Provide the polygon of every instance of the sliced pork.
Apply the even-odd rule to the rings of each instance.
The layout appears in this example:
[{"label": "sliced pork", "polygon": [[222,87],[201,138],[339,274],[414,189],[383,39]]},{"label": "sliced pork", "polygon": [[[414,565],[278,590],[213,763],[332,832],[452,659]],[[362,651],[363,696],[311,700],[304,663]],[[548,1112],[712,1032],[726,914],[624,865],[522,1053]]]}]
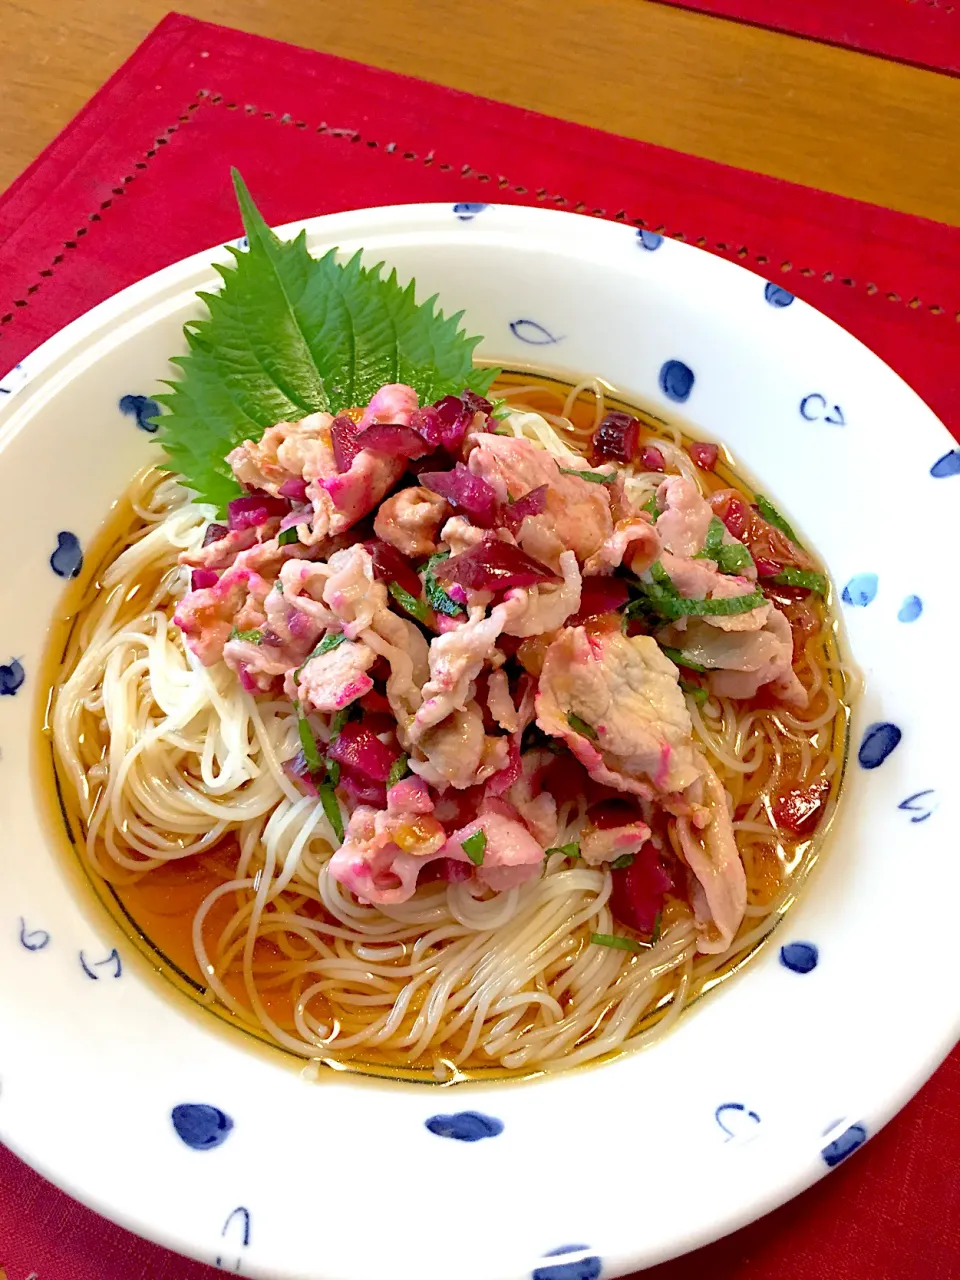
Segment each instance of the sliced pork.
[{"label": "sliced pork", "polygon": [[[572,550],[581,564],[598,551],[613,531],[610,496],[604,483],[589,483],[577,475],[570,475],[561,470],[554,456],[531,441],[521,438],[484,433],[478,436],[469,458],[469,469],[492,485],[501,501],[519,498],[542,485],[547,485],[546,508],[542,515],[527,517],[521,526],[518,540],[526,553],[555,568],[563,550]],[[591,470],[585,462],[567,470]]]},{"label": "sliced pork", "polygon": [[677,828],[684,857],[694,878],[692,899],[700,931],[698,946],[701,952],[712,954],[722,953],[728,949],[742,922],[746,906],[746,878],[735,840],[725,791],[712,768],[702,760],[702,802],[710,814],[709,821],[700,829],[686,817],[677,818]]},{"label": "sliced pork", "polygon": [[709,683],[711,690],[718,695],[733,698],[752,698],[763,685],[770,685],[781,700],[798,707],[805,707],[809,698],[793,670],[793,635],[788,621],[776,608],[768,607],[760,630],[722,630],[708,624],[706,619],[687,619],[682,629],[677,623],[658,632],[660,643],[683,650],[684,655],[710,671]]},{"label": "sliced pork", "polygon": [[335,713],[361,697],[373,688],[373,682],[367,674],[377,655],[364,644],[347,640],[327,652],[311,658],[299,669],[299,674],[289,673],[287,683],[289,696],[297,698],[305,711],[314,710],[320,712]]},{"label": "sliced pork", "polygon": [[444,855],[459,860],[466,860],[468,856],[462,846],[482,831],[485,838],[485,846],[480,855],[482,859],[475,872],[477,879],[483,884],[497,891],[515,887],[539,875],[544,857],[544,851],[522,821],[489,809],[476,819],[453,833],[443,849]]},{"label": "sliced pork", "polygon": [[473,683],[496,648],[496,642],[507,621],[521,612],[523,602],[515,601],[498,604],[486,618],[482,609],[471,609],[468,620],[460,626],[432,640],[429,654],[430,676],[422,691],[423,700],[411,730],[411,737],[414,742],[428,729],[439,723],[456,710],[462,710],[473,695]]},{"label": "sliced pork", "polygon": [[[789,622],[767,593],[777,563],[807,569],[813,561],[732,489],[708,498],[684,475],[657,475],[653,505],[647,475],[631,497],[624,473],[608,461],[595,468],[555,443],[544,420],[528,414],[524,428],[561,451],[553,454],[533,439],[486,431],[488,403],[465,392],[419,410],[416,392],[401,383],[382,387],[366,407],[279,424],[233,450],[228,460],[245,491],[202,545],[180,557],[191,586],[174,614],[188,648],[206,666],[224,660],[250,695],[291,700],[315,739],[319,767],[307,741],[286,772],[322,807],[332,782],[348,825],[325,871],[363,902],[387,906],[409,901],[424,878],[461,882],[478,897],[514,888],[541,875],[545,850],[576,839],[583,867],[613,867],[611,908],[618,923],[649,937],[667,892],[683,898],[692,910],[701,952],[726,952],[744,921],[747,883],[734,836],[731,802],[697,742],[679,670],[662,649],[677,650],[703,674],[683,673],[716,696],[748,700],[764,689],[786,704],[803,707],[807,697],[793,669],[794,641]],[[759,602],[741,612],[711,612],[707,604],[746,596]],[[744,548],[781,557],[755,564]],[[423,561],[444,552],[428,578]]]},{"label": "sliced pork", "polygon": [[589,827],[580,833],[580,852],[584,861],[590,865],[598,865],[613,862],[619,858],[637,854],[650,836],[652,831],[647,824],[638,818],[636,821],[609,828],[599,828]]},{"label": "sliced pork", "polygon": [[247,488],[280,496],[283,486],[299,480],[311,481],[335,475],[337,470],[329,429],[333,419],[329,413],[314,413],[297,422],[283,422],[267,429],[259,441],[247,440],[230,453],[226,459],[238,481]]},{"label": "sliced pork", "polygon": [[625,562],[629,563],[633,572],[639,574],[650,568],[661,552],[660,535],[647,515],[618,520],[611,534],[605,538],[599,549],[588,558],[584,565],[584,572],[588,577],[609,574]]},{"label": "sliced pork", "polygon": [[442,790],[448,786],[463,789],[478,785],[499,772],[507,765],[509,750],[508,739],[485,735],[482,713],[474,700],[461,709],[455,710],[440,723],[419,736],[409,763],[412,771],[433,786]]},{"label": "sliced pork", "polygon": [[537,722],[544,732],[565,742],[595,780],[615,788],[649,798],[657,792],[681,791],[696,779],[699,772],[689,713],[678,683],[679,671],[662,653],[654,638],[646,636],[626,637],[616,632],[591,637],[583,627],[565,629],[546,652],[537,695]]},{"label": "sliced pork", "polygon": [[440,527],[451,514],[451,508],[444,499],[422,487],[416,486],[401,491],[382,501],[375,518],[374,529],[377,537],[395,547],[404,555],[414,558],[426,557],[437,552]]}]

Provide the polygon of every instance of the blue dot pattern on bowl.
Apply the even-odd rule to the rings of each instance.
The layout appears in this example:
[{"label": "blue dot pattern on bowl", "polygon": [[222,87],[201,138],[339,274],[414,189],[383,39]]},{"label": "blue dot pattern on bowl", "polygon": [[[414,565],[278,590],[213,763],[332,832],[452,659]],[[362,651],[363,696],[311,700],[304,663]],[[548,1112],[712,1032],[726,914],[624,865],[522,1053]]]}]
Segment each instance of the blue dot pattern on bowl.
[{"label": "blue dot pattern on bowl", "polygon": [[695,381],[695,376],[690,367],[681,361],[675,359],[664,362],[659,372],[659,381],[660,389],[667,398],[677,403],[684,403],[689,397]]},{"label": "blue dot pattern on bowl", "polygon": [[439,1114],[431,1117],[425,1122],[426,1128],[432,1133],[438,1136],[451,1138],[466,1142],[474,1142],[502,1134],[504,1127],[503,1122],[497,1118],[475,1111],[464,1111],[446,1115]]},{"label": "blue dot pattern on bowl", "polygon": [[921,616],[923,609],[923,603],[919,596],[915,595],[908,595],[902,603],[897,615],[899,621],[905,623],[910,623],[915,621]]},{"label": "blue dot pattern on bowl", "polygon": [[780,963],[789,970],[801,974],[808,974],[817,966],[819,959],[819,952],[817,946],[809,942],[799,941],[782,945],[779,954]]},{"label": "blue dot pattern on bowl", "polygon": [[771,282],[766,282],[764,289],[764,296],[766,301],[772,306],[776,308],[784,308],[790,305],[795,299],[793,294],[781,287]]},{"label": "blue dot pattern on bowl", "polygon": [[475,216],[488,208],[487,203],[475,202],[458,202],[453,205],[453,213],[462,221],[467,221],[472,220]]},{"label": "blue dot pattern on bowl", "polygon": [[74,533],[67,531],[57,533],[57,547],[50,556],[49,561],[54,573],[63,578],[68,579],[78,576],[81,571],[83,563],[83,556],[79,540]]},{"label": "blue dot pattern on bowl", "polygon": [[663,236],[656,232],[649,231],[645,229],[639,229],[636,234],[638,244],[643,248],[651,252],[657,250],[663,244]]},{"label": "blue dot pattern on bowl", "polygon": [[542,325],[532,319],[519,319],[509,323],[509,327],[514,336],[528,345],[543,346],[559,343],[563,338],[554,335]]},{"label": "blue dot pattern on bowl", "polygon": [[[602,1270],[602,1260],[596,1255],[587,1255],[565,1262],[557,1262],[536,1268],[532,1274],[532,1280],[598,1280]],[[550,1251],[544,1256],[550,1258],[562,1257],[569,1254],[585,1254],[588,1246],[580,1244],[572,1244],[559,1247]]]},{"label": "blue dot pattern on bowl", "polygon": [[828,1168],[834,1168],[850,1155],[854,1151],[864,1144],[868,1136],[866,1128],[863,1124],[854,1124],[845,1130],[839,1137],[822,1148],[821,1155]]},{"label": "blue dot pattern on bowl", "polygon": [[853,606],[866,607],[875,599],[878,587],[878,575],[874,573],[862,573],[856,575],[849,580],[843,589],[841,594],[844,602]]},{"label": "blue dot pattern on bowl", "polygon": [[859,764],[865,769],[875,769],[883,763],[899,744],[903,735],[898,726],[889,722],[876,722],[866,727],[858,753]]},{"label": "blue dot pattern on bowl", "polygon": [[209,1150],[220,1146],[227,1138],[234,1126],[233,1120],[220,1109],[209,1104],[179,1104],[172,1109],[171,1118],[175,1131],[185,1145],[194,1150]]},{"label": "blue dot pattern on bowl", "polygon": [[19,659],[13,658],[8,664],[0,665],[0,696],[14,696],[23,685],[25,678],[25,671]]},{"label": "blue dot pattern on bowl", "polygon": [[122,397],[117,404],[122,414],[134,417],[139,428],[148,433],[153,434],[158,430],[158,424],[150,420],[160,415],[160,407],[156,400],[145,396],[128,394]]},{"label": "blue dot pattern on bowl", "polygon": [[946,478],[960,474],[960,449],[953,449],[935,462],[930,469],[931,476],[935,478]]}]

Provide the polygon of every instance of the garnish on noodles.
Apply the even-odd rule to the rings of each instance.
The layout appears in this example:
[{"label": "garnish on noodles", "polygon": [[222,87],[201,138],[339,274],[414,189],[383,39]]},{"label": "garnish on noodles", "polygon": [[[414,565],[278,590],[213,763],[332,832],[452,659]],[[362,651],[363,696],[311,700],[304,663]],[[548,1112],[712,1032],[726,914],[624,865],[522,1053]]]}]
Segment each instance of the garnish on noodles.
[{"label": "garnish on noodles", "polygon": [[565,392],[472,365],[477,341],[378,268],[309,257],[303,236],[284,244],[271,233],[237,180],[250,252],[236,253],[205,321],[193,327],[160,423],[167,473],[148,472],[133,484],[128,522],[74,628],[55,698],[53,731],[62,785],[78,811],[89,868],[142,906],[175,876],[192,920],[184,966],[231,1013],[295,1054],[343,1063],[402,1065],[442,1075],[452,1069],[552,1070],[602,1056],[663,1030],[710,977],[763,938],[784,908],[837,792],[844,713],[825,574],[776,508],[735,481],[726,452],[605,402],[599,383]]}]

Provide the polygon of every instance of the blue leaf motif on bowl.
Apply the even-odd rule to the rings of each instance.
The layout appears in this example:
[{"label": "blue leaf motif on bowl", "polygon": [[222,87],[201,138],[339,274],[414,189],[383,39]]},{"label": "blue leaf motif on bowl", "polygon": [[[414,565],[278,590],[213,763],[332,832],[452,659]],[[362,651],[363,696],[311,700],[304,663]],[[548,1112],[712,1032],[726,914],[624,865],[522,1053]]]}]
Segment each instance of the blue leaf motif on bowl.
[{"label": "blue leaf motif on bowl", "polygon": [[158,402],[150,397],[129,394],[122,397],[117,404],[122,414],[135,418],[138,427],[147,433],[154,434],[158,429],[158,424],[150,419],[158,417],[161,411]]},{"label": "blue leaf motif on bowl", "polygon": [[819,951],[817,945],[804,941],[798,941],[782,945],[779,952],[779,962],[788,969],[799,974],[808,974],[815,969],[819,961]]},{"label": "blue leaf motif on bowl", "polygon": [[717,1107],[715,1113],[715,1121],[726,1136],[726,1141],[750,1137],[761,1122],[758,1114],[754,1111],[749,1109],[742,1103],[725,1103]]},{"label": "blue leaf motif on bowl", "polygon": [[[227,1241],[228,1245],[232,1243],[235,1249],[244,1249],[249,1247],[251,1235],[251,1212],[246,1206],[239,1206],[230,1213],[225,1221],[221,1231],[221,1238]],[[235,1273],[241,1270],[240,1259],[237,1255],[228,1259],[223,1253],[216,1257],[216,1267],[223,1269],[232,1269]]]},{"label": "blue leaf motif on bowl", "polygon": [[25,679],[25,672],[20,660],[14,658],[7,664],[0,665],[0,696],[14,696],[22,686]]},{"label": "blue leaf motif on bowl", "polygon": [[83,562],[83,555],[79,540],[74,533],[67,531],[62,531],[57,534],[57,546],[50,556],[49,561],[54,573],[60,577],[66,579],[77,577],[81,573]]},{"label": "blue leaf motif on bowl", "polygon": [[[97,961],[90,961],[82,949],[79,953],[79,963],[85,975],[92,980],[99,980],[108,976],[118,980],[123,974],[122,962],[118,952],[115,947],[103,958]],[[106,971],[102,973],[96,971],[101,969]]]},{"label": "blue leaf motif on bowl", "polygon": [[458,202],[453,205],[453,212],[460,221],[469,221],[488,208],[488,204],[481,202]]},{"label": "blue leaf motif on bowl", "polygon": [[865,1125],[859,1123],[850,1126],[837,1138],[829,1143],[821,1149],[821,1155],[824,1161],[830,1169],[835,1167],[866,1142],[868,1135]]},{"label": "blue leaf motif on bowl", "polygon": [[835,404],[830,409],[826,397],[819,393],[811,393],[804,396],[800,403],[799,410],[801,417],[806,421],[813,422],[821,420],[831,425],[846,426],[844,413],[839,405]]},{"label": "blue leaf motif on bowl", "polygon": [[23,917],[19,921],[20,928],[19,933],[19,940],[24,949],[33,952],[42,950],[51,942],[51,936],[49,932],[43,929],[37,929],[29,930]]},{"label": "blue leaf motif on bowl", "polygon": [[867,727],[863,735],[858,753],[858,761],[862,768],[870,770],[879,767],[898,746],[902,738],[902,732],[898,726],[889,722],[875,722]]},{"label": "blue leaf motif on bowl", "polygon": [[639,229],[636,234],[637,243],[646,250],[651,252],[659,249],[663,242],[663,236],[659,233],[643,229]]},{"label": "blue leaf motif on bowl", "polygon": [[22,387],[27,382],[27,373],[22,364],[19,363],[0,380],[0,396],[5,395],[11,395]]},{"label": "blue leaf motif on bowl", "polygon": [[589,1246],[581,1244],[569,1244],[549,1251],[544,1257],[551,1258],[563,1258],[571,1254],[580,1255],[567,1261],[560,1261],[535,1268],[532,1274],[532,1280],[598,1280],[602,1271],[602,1261],[598,1256],[587,1253]]},{"label": "blue leaf motif on bowl", "polygon": [[960,474],[960,449],[953,449],[941,457],[930,467],[930,475],[935,478],[946,478]]},{"label": "blue leaf motif on bowl", "polygon": [[542,325],[532,319],[519,319],[509,323],[509,327],[514,336],[528,345],[543,346],[556,344],[563,340],[561,336],[556,336]]},{"label": "blue leaf motif on bowl", "polygon": [[936,792],[932,789],[926,789],[909,795],[897,805],[898,810],[912,814],[910,820],[911,824],[916,824],[927,820],[937,808],[937,804],[926,798],[935,796]]},{"label": "blue leaf motif on bowl", "polygon": [[673,359],[665,362],[661,367],[659,373],[659,386],[664,395],[669,399],[677,403],[684,403],[690,396],[695,380],[695,375],[688,365],[679,360]]},{"label": "blue leaf motif on bowl", "polygon": [[878,574],[870,572],[858,574],[852,577],[843,588],[841,595],[844,602],[857,607],[866,607],[875,599],[878,588]]},{"label": "blue leaf motif on bowl", "polygon": [[209,1104],[185,1103],[174,1106],[171,1113],[171,1120],[175,1131],[184,1144],[194,1150],[210,1150],[220,1146],[228,1137],[234,1126],[232,1118],[220,1109]]},{"label": "blue leaf motif on bowl", "polygon": [[776,308],[781,309],[789,306],[795,299],[794,295],[785,289],[771,282],[766,282],[764,289],[764,296],[767,303]]},{"label": "blue leaf motif on bowl", "polygon": [[916,595],[909,595],[904,598],[897,615],[899,621],[905,623],[910,623],[915,621],[921,616],[923,609],[923,603],[920,597]]},{"label": "blue leaf motif on bowl", "polygon": [[433,1134],[466,1142],[474,1142],[502,1134],[504,1127],[503,1122],[495,1117],[474,1111],[464,1111],[446,1115],[440,1114],[431,1117],[425,1121],[426,1128]]}]

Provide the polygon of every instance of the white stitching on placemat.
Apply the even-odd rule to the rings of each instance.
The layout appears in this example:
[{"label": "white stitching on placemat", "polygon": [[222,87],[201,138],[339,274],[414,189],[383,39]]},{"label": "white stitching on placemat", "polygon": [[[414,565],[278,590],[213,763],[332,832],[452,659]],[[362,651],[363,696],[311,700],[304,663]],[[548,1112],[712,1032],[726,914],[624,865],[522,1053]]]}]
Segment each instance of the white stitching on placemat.
[{"label": "white stitching on placemat", "polygon": [[[383,143],[364,137],[356,128],[328,125],[325,121],[314,127],[287,112],[279,113],[246,103],[242,109],[245,116],[345,140],[400,157],[408,162],[419,161],[426,167],[436,163],[439,170],[484,183],[496,182],[498,190],[508,189],[519,195],[530,195],[530,189],[501,175],[495,178],[465,163],[458,168],[447,161],[437,162],[433,149],[422,157],[412,150],[401,150],[396,142]],[[590,207],[581,200],[575,202],[559,194],[551,194],[543,187],[533,193],[539,201],[595,217],[606,217],[683,241],[689,239],[683,231],[671,231],[663,224],[652,227],[643,218],[629,217],[624,208],[609,216],[604,208]],[[134,166],[135,172],[145,170],[160,148],[169,144],[170,139],[201,105],[220,106],[227,110],[239,110],[238,103],[208,89],[200,89],[184,111]],[[733,260],[743,261],[749,258],[758,266],[771,268],[770,258],[766,254],[754,253],[745,245],[737,246],[699,236],[689,242]],[[55,267],[66,257],[62,251],[52,259],[49,267],[39,272],[42,279],[28,288],[25,297],[14,301],[12,311],[0,316],[0,334],[41,287],[44,279],[53,276]],[[98,210],[88,216],[88,223],[97,223],[138,175],[134,172],[125,176],[112,190],[110,199],[103,201]],[[903,304],[913,310],[924,308],[933,316],[945,315],[945,308],[939,304],[925,304],[916,296],[906,300],[892,290],[881,294],[890,302]],[[807,265],[797,270],[805,279],[818,275],[824,283],[838,282],[846,287],[855,288],[857,283],[849,276],[838,277],[830,269],[819,273]],[[76,250],[89,228],[82,225],[63,246],[66,251]],[[882,292],[875,282],[867,282],[863,287],[867,296],[876,296]],[[779,263],[779,271],[785,275],[795,268],[790,259]],[[960,309],[953,318],[960,323]]]},{"label": "white stitching on placemat", "polygon": [[907,3],[914,5],[919,4],[926,8],[931,8],[937,11],[948,15],[956,12],[956,5],[940,3],[940,0],[907,0]]},{"label": "white stitching on placemat", "polygon": [[[653,228],[641,217],[630,218],[623,208],[610,216],[600,207],[589,208],[583,201],[574,202],[559,194],[550,195],[544,187],[533,192],[541,202],[549,202],[574,212],[624,222],[684,241],[688,239],[683,231],[669,231],[663,223]],[[373,139],[367,139],[355,128],[330,126],[324,121],[311,131],[363,144],[372,149],[382,148],[388,154],[397,155],[408,161],[420,160],[426,167],[437,161],[433,149],[421,158],[412,150],[400,151],[397,143],[391,142],[384,145]],[[733,259],[744,260],[751,257],[758,266],[770,266],[770,257],[764,254],[754,254],[745,246],[734,247],[724,242],[711,243],[701,235],[690,243]],[[261,110],[253,104],[244,104],[243,109],[245,116],[292,126],[299,130],[311,129],[307,122],[295,119],[290,112],[279,113],[269,110]],[[886,291],[883,296],[890,302],[902,303],[915,310],[925,306],[932,316],[945,314],[945,308],[939,304],[925,304],[917,297],[906,300],[894,291]],[[449,162],[441,162],[436,166],[443,172],[458,172],[462,178],[472,177],[481,182],[493,182],[491,175],[479,171],[469,164],[463,164],[458,168]],[[226,100],[223,95],[210,90],[200,89],[196,96],[210,105],[223,107],[228,110],[238,110],[238,103]],[[530,194],[529,187],[513,183],[505,176],[498,176],[495,180],[499,189],[509,189],[520,195]],[[863,287],[869,297],[882,292],[875,283],[869,282]],[[821,272],[821,278],[826,284],[838,279],[831,270]],[[839,283],[847,287],[857,287],[852,277],[839,277]],[[780,263],[780,272],[787,273],[793,269],[793,262],[786,260]],[[799,274],[808,278],[817,274],[811,267],[799,268]],[[960,311],[953,317],[960,323]]]},{"label": "white stitching on placemat", "polygon": [[[179,132],[182,125],[190,121],[192,112],[201,106],[198,95],[185,109],[178,118],[177,123],[168,126],[160,136],[156,137],[153,144],[133,166],[134,171],[126,175],[112,188],[110,197],[101,202],[97,210],[88,215],[86,224],[95,224],[102,221],[102,215],[111,208],[115,200],[123,196],[128,186],[135,181],[139,173],[147,169],[151,160],[165,147],[169,145],[171,136]],[[65,260],[66,253],[79,249],[82,240],[90,231],[90,225],[83,224],[75,231],[72,237],[63,242],[61,251],[54,256],[47,267],[39,271],[39,280],[27,288],[25,296],[14,300],[12,305],[14,309],[0,316],[0,337],[3,328],[14,320],[18,310],[25,308],[28,304],[30,297],[37,293],[45,281],[54,275],[56,267]]]}]

